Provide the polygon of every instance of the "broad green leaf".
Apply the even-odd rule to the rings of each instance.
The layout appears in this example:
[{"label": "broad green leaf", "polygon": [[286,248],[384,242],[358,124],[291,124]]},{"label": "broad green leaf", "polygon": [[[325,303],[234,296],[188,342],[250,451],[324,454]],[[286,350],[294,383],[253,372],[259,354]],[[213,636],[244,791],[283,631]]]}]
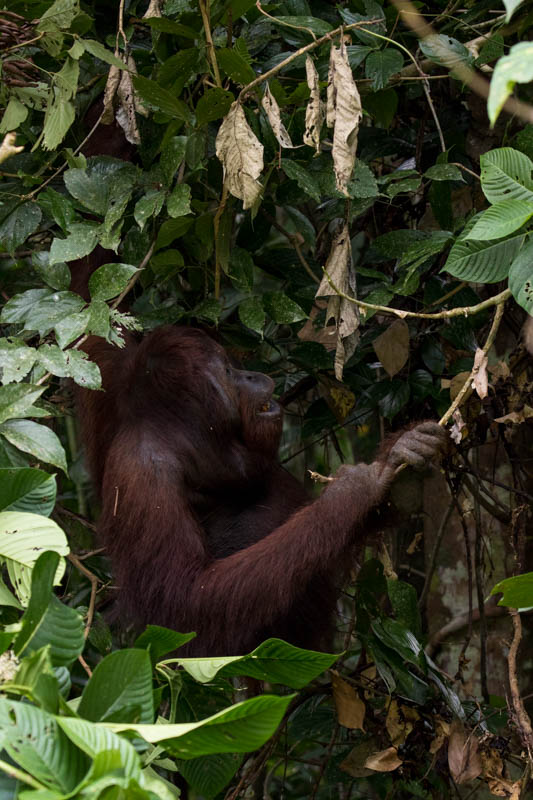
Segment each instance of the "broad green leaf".
[{"label": "broad green leaf", "polygon": [[141,76],[133,76],[132,79],[135,88],[143,100],[158,109],[171,118],[175,118],[187,123],[191,122],[191,113],[185,103],[179,99],[170,91],[163,88],[156,82]]},{"label": "broad green leaf", "polygon": [[431,167],[424,173],[424,177],[428,178],[435,181],[459,181],[464,182],[464,181],[460,168],[454,164],[448,164],[437,164]]},{"label": "broad green leaf", "polygon": [[16,130],[22,122],[24,122],[28,115],[28,107],[15,97],[12,94],[5,109],[4,114],[0,123],[0,134],[4,134]]},{"label": "broad green leaf", "polygon": [[[322,36],[330,32],[333,28],[329,23],[322,19],[311,16],[294,16],[278,15],[272,18],[272,22],[277,24],[289,30],[287,26],[291,26],[295,28],[308,29],[318,36]],[[302,30],[303,34],[307,31]]]},{"label": "broad green leaf", "polygon": [[34,386],[25,382],[24,384],[12,384],[5,386],[0,386],[0,424],[15,417],[23,417],[31,414],[31,408],[33,404],[41,395],[45,387],[38,386]]},{"label": "broad green leaf", "polygon": [[133,714],[125,714],[119,721],[124,722],[137,720],[142,723],[152,723],[154,715],[152,684],[152,671],[150,659],[146,650],[138,649],[123,649],[107,655],[97,666],[84,690],[77,710],[80,716],[91,721],[104,721],[120,710],[129,707],[133,708]]},{"label": "broad green leaf", "polygon": [[493,149],[482,155],[480,159],[481,169],[481,183],[483,191],[490,203],[494,204],[508,200],[521,200],[533,202],[533,184],[532,177],[533,163],[526,154],[509,147]]},{"label": "broad green leaf", "polygon": [[283,684],[295,689],[301,689],[332,665],[339,658],[338,654],[321,653],[296,647],[279,639],[268,639],[248,655],[235,657],[171,659],[163,663],[178,663],[198,682],[205,683],[212,681],[216,675],[231,676],[239,675],[251,677],[264,681]]},{"label": "broad green leaf", "polygon": [[222,311],[222,307],[219,300],[212,298],[208,298],[198,304],[193,310],[193,316],[206,319],[216,323],[219,319]]},{"label": "broad green leaf", "polygon": [[60,262],[66,262],[76,260],[84,257],[92,252],[96,246],[97,242],[97,229],[94,224],[84,223],[75,223],[70,226],[69,233],[66,239],[58,239],[57,237],[53,239],[50,250],[49,262],[51,265]]},{"label": "broad green leaf", "polygon": [[22,627],[13,645],[14,652],[18,657],[30,654],[49,644],[51,661],[54,666],[70,665],[84,649],[84,627],[82,618],[76,610],[60,602],[52,591],[52,584],[57,581],[57,571],[60,558],[57,552],[42,552],[33,568],[31,579],[31,595],[27,609],[22,619]]},{"label": "broad green leaf", "polygon": [[64,177],[65,185],[70,193],[74,197],[88,209],[100,216],[107,215],[118,204],[123,206],[124,198],[128,199],[137,176],[137,170],[135,166],[124,161],[106,156],[88,159],[86,168],[72,168],[66,171]]},{"label": "broad green leaf", "polygon": [[371,169],[363,162],[357,161],[347,188],[350,196],[355,199],[373,198],[379,196],[379,191],[375,177]]},{"label": "broad green leaf", "polygon": [[93,273],[89,279],[89,291],[93,300],[108,300],[118,296],[127,285],[129,280],[138,270],[136,266],[128,264],[118,263],[109,263],[101,266]]},{"label": "broad green leaf", "polygon": [[529,238],[527,242],[520,251],[511,265],[509,272],[509,286],[517,303],[523,307],[533,317],[533,238]]},{"label": "broad green leaf", "polygon": [[174,218],[183,216],[191,212],[190,201],[191,203],[191,190],[189,186],[185,184],[180,184],[176,186],[167,199],[167,209],[170,216]]},{"label": "broad green leaf", "polygon": [[103,300],[94,300],[90,303],[89,310],[90,316],[88,326],[88,331],[94,335],[99,336],[108,340],[110,332],[110,318],[111,310],[107,303]]},{"label": "broad green leaf", "polygon": [[233,284],[243,292],[251,292],[254,282],[254,264],[252,256],[249,251],[237,246],[232,246],[229,256],[229,273]]},{"label": "broad green leaf", "polygon": [[16,249],[25,242],[28,236],[36,231],[42,218],[42,214],[41,210],[37,204],[33,202],[22,202],[19,200],[14,200],[4,203],[0,208],[0,248],[7,250],[12,256]]},{"label": "broad green leaf", "polygon": [[512,46],[510,52],[498,60],[491,78],[487,109],[491,125],[493,125],[498,117],[505,102],[512,92],[516,83],[528,83],[533,80],[533,42],[525,41]]},{"label": "broad green leaf", "polygon": [[438,34],[432,34],[421,39],[419,43],[421,49],[425,56],[429,58],[436,63],[452,70],[459,64],[471,65],[473,61],[473,56],[467,48],[455,38],[446,35]]},{"label": "broad green leaf", "polygon": [[256,78],[256,74],[247,62],[236,50],[227,48],[222,48],[217,51],[217,61],[219,66],[229,78],[237,84],[244,86],[251,82]]},{"label": "broad green leaf", "polygon": [[492,206],[481,214],[465,238],[471,240],[485,241],[503,238],[513,233],[525,224],[533,215],[533,201],[513,200],[505,200]]},{"label": "broad green leaf", "polygon": [[80,719],[61,717],[56,717],[57,722],[70,741],[91,758],[95,758],[99,754],[115,751],[120,754],[120,770],[127,776],[140,779],[140,763],[139,758],[133,746],[125,738],[118,736],[107,727],[103,725],[99,725]]},{"label": "broad green leaf", "polygon": [[56,345],[44,344],[37,351],[38,360],[45,370],[60,377],[67,377],[69,373],[66,354],[61,348]]},{"label": "broad green leaf", "polygon": [[86,302],[78,295],[67,291],[62,292],[55,292],[37,301],[27,312],[24,321],[24,328],[27,330],[36,330],[43,336],[68,316],[80,312]]},{"label": "broad green leaf", "polygon": [[46,150],[55,150],[64,138],[74,121],[75,117],[75,109],[73,103],[61,96],[58,96],[46,111],[43,132],[43,148]]},{"label": "broad green leaf", "polygon": [[524,609],[533,607],[533,572],[523,574],[502,580],[493,587],[491,594],[503,593],[503,597],[498,601],[498,605],[503,606],[507,606],[518,609]]},{"label": "broad green leaf", "polygon": [[[71,281],[71,275],[70,270],[66,263],[58,263],[51,265],[49,262],[49,253],[44,251],[40,251],[32,254],[32,266],[45,283],[53,289],[61,291],[65,291],[69,289]],[[70,218],[65,217],[64,220],[66,228],[70,223]],[[56,203],[56,209],[58,208]]]},{"label": "broad green leaf", "polygon": [[42,33],[47,32],[54,32],[59,29],[68,30],[71,24],[80,11],[79,0],[56,0],[49,5],[39,18],[37,26],[37,30]]},{"label": "broad green leaf", "polygon": [[219,88],[213,88],[207,90],[203,96],[199,100],[195,110],[197,122],[198,125],[203,125],[223,117],[229,110],[235,98],[232,92]]},{"label": "broad green leaf", "polygon": [[[24,607],[22,605],[19,601],[15,596],[5,584],[0,577],[0,606],[7,606],[16,608],[20,610]],[[2,651],[6,650],[3,646],[4,643],[2,638],[0,642],[2,646]],[[15,633],[11,633],[11,637],[14,638]],[[11,642],[10,640],[7,644],[8,647]]]},{"label": "broad green leaf", "polygon": [[78,313],[72,314],[64,318],[55,325],[55,332],[58,344],[61,348],[65,348],[75,340],[80,337],[85,333],[90,317],[90,309],[85,309]]},{"label": "broad green leaf", "polygon": [[1,468],[0,473],[0,510],[20,511],[38,514],[48,517],[52,511],[55,503],[56,493],[56,484],[55,477],[39,469],[31,468]]},{"label": "broad green leaf", "polygon": [[293,696],[291,695],[281,697],[264,695],[239,703],[198,722],[161,725],[106,724],[109,729],[118,733],[127,730],[132,730],[151,743],[159,743],[172,755],[185,759],[216,753],[231,753],[250,752],[260,747],[276,730]]},{"label": "broad green leaf", "polygon": [[37,356],[36,350],[28,346],[20,339],[12,339],[0,338],[0,366],[2,370],[2,381],[4,384],[21,381],[28,373],[32,368],[36,360]]},{"label": "broad green leaf", "polygon": [[135,642],[134,647],[148,650],[153,664],[159,661],[163,656],[172,651],[177,649],[193,639],[196,635],[193,633],[183,634],[178,632],[161,626],[153,625],[148,625],[145,631],[139,636]]},{"label": "broad green leaf", "polygon": [[104,62],[123,70],[127,70],[127,66],[102,44],[97,41],[89,39],[79,40],[87,52]]},{"label": "broad green leaf", "polygon": [[156,242],[156,250],[166,247],[177,239],[182,237],[189,229],[194,221],[192,217],[180,217],[180,218],[168,220],[161,225]]},{"label": "broad green leaf", "polygon": [[198,38],[198,33],[192,28],[170,19],[163,17],[152,17],[145,20],[146,23],[154,30],[175,35],[180,37],[194,40]]},{"label": "broad green leaf", "polygon": [[228,753],[222,753],[179,762],[179,772],[198,794],[206,800],[213,800],[231,780],[242,763],[243,755]]},{"label": "broad green leaf", "polygon": [[294,160],[286,159],[281,159],[281,165],[283,170],[290,179],[295,180],[302,191],[317,202],[320,202],[321,196],[320,190],[313,176],[309,173],[307,169]]},{"label": "broad green leaf", "polygon": [[34,305],[42,299],[53,294],[49,288],[42,289],[31,289],[13,296],[4,306],[0,315],[0,321],[8,323],[18,323],[23,322],[32,309]]},{"label": "broad green leaf", "polygon": [[25,419],[10,419],[0,424],[0,434],[6,438],[9,442],[19,449],[32,455],[38,460],[58,467],[67,473],[67,468],[65,452],[57,435],[47,426]]},{"label": "broad green leaf", "polygon": [[406,662],[414,664],[420,668],[425,669],[425,663],[424,654],[422,646],[413,634],[400,622],[396,620],[388,618],[372,621],[372,630],[382,643],[394,650]]},{"label": "broad green leaf", "polygon": [[83,351],[71,349],[67,353],[67,364],[69,374],[78,385],[84,388],[95,390],[101,388],[101,375],[100,370],[97,364],[89,360],[87,354]]},{"label": "broad green leaf", "polygon": [[[11,582],[19,599],[25,605],[28,601],[31,582],[31,572],[38,557],[45,551],[53,551],[62,556],[69,552],[68,544],[64,533],[55,522],[37,514],[16,511],[1,511],[0,516],[0,557],[6,561]],[[55,583],[58,584],[64,572],[64,561],[61,559],[55,575]]]},{"label": "broad green leaf", "polygon": [[20,702],[1,697],[0,702],[0,730],[5,736],[4,747],[13,761],[34,778],[52,790],[59,792],[60,798],[75,788],[88,769],[88,760],[69,740],[60,729],[54,716],[26,702]]},{"label": "broad green leaf", "polygon": [[372,51],[365,60],[365,76],[372,80],[372,88],[377,91],[384,88],[392,76],[396,74],[402,69],[404,60],[400,52],[392,46],[383,50]]},{"label": "broad green leaf", "polygon": [[265,309],[274,321],[279,324],[289,324],[300,321],[307,318],[307,315],[299,305],[282,292],[266,292],[263,297]]},{"label": "broad green leaf", "polygon": [[134,218],[142,231],[148,219],[153,216],[157,216],[160,212],[165,199],[165,192],[161,190],[149,190],[144,196],[139,199],[135,205],[134,212]]},{"label": "broad green leaf", "polygon": [[187,137],[183,136],[174,136],[164,143],[161,150],[160,166],[164,173],[167,185],[171,184],[185,156],[187,141]]},{"label": "broad green leaf", "polygon": [[522,245],[524,237],[522,233],[509,239],[497,241],[478,241],[467,238],[468,233],[479,218],[480,214],[470,221],[461,235],[452,247],[447,260],[442,270],[448,272],[455,277],[471,282],[488,283],[496,283],[506,278],[511,264],[517,255]]},{"label": "broad green leaf", "polygon": [[261,298],[258,296],[252,296],[241,302],[239,306],[239,317],[241,321],[245,326],[258,333],[262,333],[264,326],[266,317]]}]

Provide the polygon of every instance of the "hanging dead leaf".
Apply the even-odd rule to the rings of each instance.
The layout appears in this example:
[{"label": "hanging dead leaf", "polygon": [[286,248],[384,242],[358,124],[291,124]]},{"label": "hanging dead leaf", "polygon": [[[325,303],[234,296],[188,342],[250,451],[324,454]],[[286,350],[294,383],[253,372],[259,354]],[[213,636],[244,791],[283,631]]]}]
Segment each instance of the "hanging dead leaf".
[{"label": "hanging dead leaf", "polygon": [[263,168],[263,146],[259,141],[248,124],[243,110],[240,104],[236,101],[232,105],[221,125],[216,138],[216,154],[223,166],[224,172],[224,180],[228,190],[232,195],[242,200],[244,209],[251,208],[259,197],[262,187],[258,180]]},{"label": "hanging dead leaf", "polygon": [[507,414],[501,417],[495,419],[494,421],[498,423],[504,423],[508,422],[516,424],[522,423],[528,419],[533,418],[533,408],[527,405],[523,405],[525,406],[519,411],[514,411]]},{"label": "hanging dead leaf", "polygon": [[475,354],[473,371],[472,372],[472,379],[473,387],[481,399],[484,399],[488,393],[488,376],[487,371],[488,359],[486,353],[480,348],[478,348]]},{"label": "hanging dead leaf", "polygon": [[[316,296],[329,296],[326,318],[326,327],[331,319],[335,320],[338,333],[335,357],[335,376],[339,382],[342,378],[344,364],[351,356],[355,350],[359,339],[358,329],[359,325],[359,315],[356,305],[338,294],[337,289],[344,294],[352,297],[356,296],[355,276],[353,271],[351,257],[351,245],[348,227],[346,222],[341,231],[335,238],[325,266],[325,273],[318,290]],[[331,279],[331,286],[327,276]]]},{"label": "hanging dead leaf", "polygon": [[379,772],[389,772],[393,771],[402,765],[403,761],[399,758],[395,747],[391,747],[376,753],[367,758],[364,766],[369,769]]},{"label": "hanging dead leaf", "polygon": [[337,188],[343,195],[348,196],[347,185],[351,177],[355,161],[358,131],[362,115],[362,108],[360,96],[348,61],[346,45],[343,40],[340,47],[331,46],[328,80],[326,120],[328,127],[334,127],[332,154]]},{"label": "hanging dead leaf", "polygon": [[375,750],[377,742],[373,739],[367,739],[356,744],[349,754],[340,764],[340,768],[345,772],[355,778],[367,777],[372,774],[372,770],[368,769],[365,765],[366,760]]},{"label": "hanging dead leaf", "polygon": [[262,99],[261,104],[267,116],[273,132],[281,147],[288,148],[294,148],[291,138],[281,120],[279,105],[267,85]]},{"label": "hanging dead leaf", "polygon": [[465,371],[459,373],[453,377],[450,383],[450,397],[452,401],[453,401],[462,389],[465,383],[470,377],[471,373]]},{"label": "hanging dead leaf", "polygon": [[467,428],[460,411],[461,410],[457,408],[454,412],[452,417],[454,422],[450,429],[450,435],[452,439],[456,444],[460,443],[463,437],[463,431],[467,432]]},{"label": "hanging dead leaf", "polygon": [[324,104],[320,97],[319,77],[313,61],[308,54],[306,57],[306,69],[307,83],[310,90],[310,97],[306,108],[305,129],[303,137],[304,143],[315,148],[317,156],[320,152],[320,134],[325,114]]},{"label": "hanging dead leaf", "polygon": [[355,395],[342,383],[326,375],[320,374],[317,376],[319,385],[321,398],[323,397],[339,423],[344,422],[348,415],[355,405]]},{"label": "hanging dead leaf", "polygon": [[349,729],[365,731],[363,726],[366,710],[365,704],[360,698],[356,690],[335,671],[333,669],[332,676],[333,697],[336,709],[339,724]]},{"label": "hanging dead leaf", "polygon": [[115,120],[114,101],[115,95],[120,82],[120,77],[121,70],[115,66],[111,66],[109,70],[104,92],[103,103],[104,108],[101,119],[102,124],[110,124]]},{"label": "hanging dead leaf", "polygon": [[315,298],[313,306],[310,312],[309,317],[305,324],[299,331],[297,335],[300,340],[305,341],[313,341],[322,344],[328,351],[336,349],[337,333],[336,325],[332,325],[325,327],[316,319],[323,309],[327,309],[328,303],[326,300]]},{"label": "hanging dead leaf", "polygon": [[409,356],[409,328],[407,323],[403,320],[397,319],[381,334],[374,340],[373,347],[384,369],[391,378],[401,370],[407,361]]},{"label": "hanging dead leaf", "polygon": [[439,751],[449,736],[450,732],[450,723],[437,716],[434,720],[435,736],[432,741],[429,750],[430,753],[434,755]]},{"label": "hanging dead leaf", "polygon": [[418,713],[413,709],[407,706],[401,705],[393,698],[389,705],[386,722],[386,726],[392,744],[396,747],[403,744],[413,729],[414,723],[420,719]]},{"label": "hanging dead leaf", "polygon": [[448,764],[452,777],[457,784],[462,784],[475,779],[482,773],[482,767],[477,738],[472,732],[466,732],[461,722],[456,720],[451,724],[450,737],[448,747]]}]

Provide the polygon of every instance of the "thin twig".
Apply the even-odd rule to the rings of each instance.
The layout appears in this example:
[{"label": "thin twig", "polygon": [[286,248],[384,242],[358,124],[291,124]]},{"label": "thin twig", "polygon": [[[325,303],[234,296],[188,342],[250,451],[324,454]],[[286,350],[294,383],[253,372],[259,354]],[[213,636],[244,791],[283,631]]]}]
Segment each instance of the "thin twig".
[{"label": "thin twig", "polygon": [[530,718],[524,706],[520,693],[517,675],[517,656],[522,636],[522,630],[520,614],[516,609],[508,608],[513,624],[514,634],[508,656],[508,669],[511,699],[516,721],[523,743],[527,750],[530,762],[533,763],[533,731]]},{"label": "thin twig", "polygon": [[67,557],[70,562],[86,577],[87,577],[91,584],[91,592],[84,633],[84,639],[88,637],[94,616],[96,594],[97,592],[98,584],[103,582],[86,567],[75,554],[69,553]]},{"label": "thin twig", "polygon": [[216,84],[220,88],[222,87],[222,83],[218,66],[215,49],[210,26],[209,0],[199,0],[199,6],[202,18],[206,39],[208,56],[212,66]]}]

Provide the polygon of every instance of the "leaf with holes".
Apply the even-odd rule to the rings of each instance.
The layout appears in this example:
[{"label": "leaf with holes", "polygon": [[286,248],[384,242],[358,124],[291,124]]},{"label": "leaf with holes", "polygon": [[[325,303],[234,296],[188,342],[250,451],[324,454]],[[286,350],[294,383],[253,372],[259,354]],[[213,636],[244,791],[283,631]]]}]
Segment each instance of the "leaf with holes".
[{"label": "leaf with holes", "polygon": [[523,307],[533,317],[533,238],[530,238],[526,244],[521,250],[511,265],[509,272],[509,286],[517,303]]},{"label": "leaf with holes", "polygon": [[482,155],[480,159],[481,171],[481,184],[484,194],[492,205],[507,200],[522,200],[533,202],[533,184],[532,177],[533,163],[527,155],[510,147],[505,147],[492,150]]}]

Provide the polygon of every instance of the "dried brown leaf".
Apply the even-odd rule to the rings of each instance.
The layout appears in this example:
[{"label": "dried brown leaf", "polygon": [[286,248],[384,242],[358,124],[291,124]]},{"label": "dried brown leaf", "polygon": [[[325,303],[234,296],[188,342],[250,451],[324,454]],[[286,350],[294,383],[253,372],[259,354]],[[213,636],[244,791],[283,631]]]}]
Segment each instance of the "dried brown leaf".
[{"label": "dried brown leaf", "polygon": [[372,739],[367,739],[355,745],[347,757],[340,764],[340,768],[345,772],[355,778],[367,777],[371,775],[372,771],[365,766],[365,762],[375,749],[377,743]]},{"label": "dried brown leaf", "polygon": [[281,147],[286,148],[293,148],[294,146],[288,133],[281,120],[281,116],[279,106],[267,85],[262,99],[261,104],[267,116],[273,132]]},{"label": "dried brown leaf", "polygon": [[335,671],[332,671],[332,677],[333,697],[336,709],[339,724],[350,729],[365,731],[363,725],[366,711],[366,707],[364,703],[360,698],[356,690]]},{"label": "dried brown leaf", "polygon": [[389,705],[386,721],[386,727],[392,744],[396,747],[403,744],[413,729],[415,723],[420,717],[416,711],[407,706],[399,705],[397,701],[393,699]]},{"label": "dried brown leaf", "polygon": [[361,99],[348,60],[346,46],[343,40],[340,48],[331,47],[328,80],[326,120],[328,127],[334,127],[332,154],[337,188],[343,195],[348,196],[347,185],[351,177],[354,165],[357,145],[357,137],[362,114]]},{"label": "dried brown leaf", "polygon": [[232,195],[242,200],[244,209],[251,208],[260,196],[262,187],[258,180],[263,168],[263,147],[249,126],[240,103],[236,101],[232,105],[221,125],[216,138],[216,154],[223,166],[224,172],[224,180],[228,190]]},{"label": "dried brown leaf", "polygon": [[325,113],[324,104],[320,97],[319,77],[313,61],[308,54],[306,57],[306,71],[307,81],[310,91],[310,97],[306,108],[305,129],[303,137],[304,143],[315,148],[317,156],[320,151],[320,133],[324,119]]},{"label": "dried brown leaf", "polygon": [[369,769],[379,772],[389,772],[393,771],[402,765],[403,761],[399,758],[395,747],[391,747],[376,753],[367,758],[364,766]]},{"label": "dried brown leaf", "polygon": [[514,411],[507,414],[501,417],[495,419],[494,421],[498,423],[503,423],[510,422],[516,424],[522,423],[528,419],[533,418],[533,408],[527,405],[523,405],[525,406],[519,411]]},{"label": "dried brown leaf", "polygon": [[434,720],[435,736],[431,743],[429,750],[430,754],[435,754],[440,750],[444,743],[448,739],[450,732],[450,723],[437,716]]},{"label": "dried brown leaf", "polygon": [[384,369],[391,378],[401,370],[407,361],[409,356],[409,328],[405,320],[397,319],[381,334],[374,340],[373,347]]},{"label": "dried brown leaf", "polygon": [[466,732],[462,724],[456,719],[451,726],[450,737],[448,747],[448,764],[452,777],[457,784],[462,784],[475,779],[482,773],[482,767],[477,738],[472,732]]},{"label": "dried brown leaf", "polygon": [[475,354],[473,372],[473,387],[481,399],[484,399],[488,393],[488,376],[487,371],[488,359],[486,353],[480,348],[478,348]]}]

